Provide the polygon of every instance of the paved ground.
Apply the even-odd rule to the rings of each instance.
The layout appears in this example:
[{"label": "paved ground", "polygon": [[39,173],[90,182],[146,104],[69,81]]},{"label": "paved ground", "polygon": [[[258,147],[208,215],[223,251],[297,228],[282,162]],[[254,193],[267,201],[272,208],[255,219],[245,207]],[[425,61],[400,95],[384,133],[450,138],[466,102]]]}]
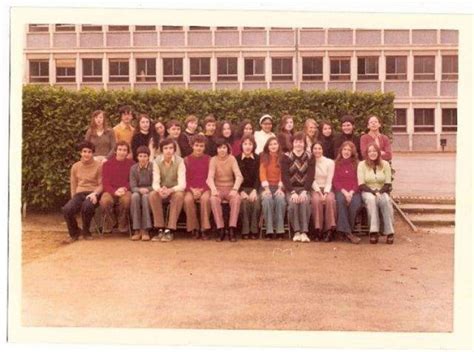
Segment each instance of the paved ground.
[{"label": "paved ground", "polygon": [[452,331],[453,265],[453,233],[412,233],[406,225],[397,219],[395,244],[391,246],[385,244],[369,245],[366,236],[360,245],[339,242],[299,244],[290,242],[240,241],[235,244],[197,241],[180,237],[172,243],[132,242],[118,235],[63,246],[60,241],[67,235],[60,215],[29,214],[23,226],[23,266],[22,319],[25,326],[89,327],[219,328],[256,329],[391,331]]},{"label": "paved ground", "polygon": [[455,197],[455,183],[456,153],[445,153],[394,153],[393,163],[393,167],[396,171],[394,185],[393,184],[394,195],[405,196]]}]

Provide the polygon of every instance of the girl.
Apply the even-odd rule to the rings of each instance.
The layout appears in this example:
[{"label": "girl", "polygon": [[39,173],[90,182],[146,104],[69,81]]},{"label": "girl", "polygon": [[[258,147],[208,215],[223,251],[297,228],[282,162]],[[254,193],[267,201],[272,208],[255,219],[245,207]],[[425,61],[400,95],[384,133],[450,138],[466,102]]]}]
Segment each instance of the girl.
[{"label": "girl", "polygon": [[[162,118],[160,116],[154,124],[155,131],[159,138],[162,140],[167,136],[166,134],[166,130],[165,125]],[[159,145],[156,147],[159,148]]]},{"label": "girl", "polygon": [[389,194],[391,190],[391,168],[388,162],[382,159],[381,150],[375,143],[370,143],[367,148],[367,158],[359,163],[357,172],[359,188],[362,193],[362,198],[367,210],[370,227],[369,234],[371,244],[376,244],[378,241],[380,221],[379,216],[379,209],[382,215],[384,228],[382,233],[387,236],[386,243],[393,244],[394,235],[393,218],[393,209]]},{"label": "girl", "polygon": [[156,157],[160,155],[160,141],[164,140],[167,136],[166,129],[161,117],[154,123],[154,131],[152,131],[152,133],[149,145],[150,153],[150,161],[152,162]]},{"label": "girl", "polygon": [[239,154],[240,150],[235,154],[233,153],[232,146],[236,138],[235,137],[232,126],[230,122],[226,120],[224,120],[218,125],[217,134],[217,138],[222,139],[231,147],[230,153],[235,156]]},{"label": "girl", "polygon": [[141,113],[138,118],[137,128],[134,131],[131,144],[133,159],[136,162],[138,162],[137,156],[137,150],[139,146],[149,146],[152,135],[152,122],[147,114]]},{"label": "girl", "polygon": [[232,145],[232,154],[235,156],[240,154],[241,152],[241,146],[242,138],[246,136],[252,136],[254,132],[253,126],[250,120],[246,119],[244,119],[239,125],[239,126],[236,133],[235,134],[235,139]]},{"label": "girl", "polygon": [[332,126],[329,121],[324,120],[320,123],[319,128],[321,145],[323,149],[324,157],[334,160],[334,143],[333,139]]},{"label": "girl", "polygon": [[281,167],[282,181],[285,189],[288,205],[289,219],[295,234],[292,241],[311,242],[307,234],[310,215],[310,200],[309,193],[314,177],[314,167],[309,168],[311,156],[306,147],[306,137],[303,132],[299,132],[294,135],[292,143],[292,150],[281,157]]},{"label": "girl", "polygon": [[352,234],[352,230],[354,226],[356,216],[361,206],[361,197],[358,191],[357,174],[357,167],[358,159],[355,145],[350,140],[342,143],[335,161],[335,168],[333,180],[333,186],[336,198],[337,214],[337,221],[336,230],[344,234],[352,243],[357,244],[360,242],[360,238]]},{"label": "girl", "polygon": [[90,122],[90,126],[86,132],[85,139],[93,144],[95,148],[95,152],[94,159],[99,161],[104,162],[108,159],[114,156],[115,150],[115,146],[116,142],[115,135],[113,129],[109,128],[107,119],[104,111],[100,110],[97,110],[92,113]]},{"label": "girl", "polygon": [[316,141],[318,137],[318,127],[317,123],[314,119],[310,118],[306,120],[304,124],[304,132],[306,136],[306,144],[308,152],[311,152],[311,147]]},{"label": "girl", "polygon": [[293,117],[290,115],[283,115],[281,119],[278,137],[278,141],[283,153],[285,153],[291,151],[292,147],[292,141],[294,124]]},{"label": "girl", "polygon": [[363,159],[367,159],[367,153],[369,144],[374,143],[377,145],[380,151],[382,159],[390,162],[392,158],[391,142],[388,137],[380,132],[381,125],[379,119],[376,115],[373,115],[368,118],[367,123],[368,133],[361,136],[360,141],[360,146]]},{"label": "girl", "polygon": [[265,114],[260,118],[259,123],[261,130],[254,133],[254,137],[257,145],[256,150],[256,154],[260,154],[269,138],[274,137],[275,137],[274,133],[272,132],[273,124],[273,119],[271,115]]},{"label": "girl", "polygon": [[253,239],[257,239],[259,213],[260,211],[260,200],[258,196],[259,180],[259,157],[254,153],[256,145],[254,140],[251,134],[245,134],[241,141],[241,154],[238,155],[237,160],[239,167],[243,177],[243,181],[240,189],[242,221],[242,229],[241,233],[244,240],[249,238]]},{"label": "girl", "polygon": [[217,153],[215,142],[216,128],[216,120],[214,116],[215,115],[209,114],[204,118],[203,125],[203,133],[205,137],[206,135],[207,141],[206,146],[205,153],[210,156],[215,156]]},{"label": "girl", "polygon": [[231,149],[224,139],[216,139],[217,155],[211,158],[210,162],[207,183],[211,191],[211,207],[218,232],[218,236],[217,241],[224,241],[226,234],[224,227],[224,221],[222,209],[222,200],[228,200],[230,207],[229,230],[229,240],[235,243],[236,239],[235,229],[236,229],[240,208],[240,197],[238,193],[243,180],[237,161],[231,154]]},{"label": "girl", "polygon": [[260,159],[259,175],[261,186],[263,190],[261,194],[263,214],[266,228],[266,233],[265,237],[267,240],[279,238],[283,241],[284,231],[284,222],[286,207],[285,195],[283,191],[283,184],[281,180],[280,158],[281,154],[277,138],[272,136],[266,143],[261,154],[259,155]]},{"label": "girl", "polygon": [[336,227],[336,202],[334,193],[331,191],[335,165],[334,161],[324,156],[324,148],[322,142],[315,142],[311,148],[313,157],[312,163],[310,167],[314,168],[315,176],[312,185],[312,213],[315,231],[315,239],[320,240],[323,233],[322,239],[326,242],[330,242],[333,238],[333,233]]},{"label": "girl", "polygon": [[194,115],[188,115],[185,120],[184,125],[184,131],[180,135],[178,141],[180,148],[181,152],[181,156],[184,158],[192,153],[191,141],[192,137],[198,134],[197,128],[199,123],[198,118]]}]

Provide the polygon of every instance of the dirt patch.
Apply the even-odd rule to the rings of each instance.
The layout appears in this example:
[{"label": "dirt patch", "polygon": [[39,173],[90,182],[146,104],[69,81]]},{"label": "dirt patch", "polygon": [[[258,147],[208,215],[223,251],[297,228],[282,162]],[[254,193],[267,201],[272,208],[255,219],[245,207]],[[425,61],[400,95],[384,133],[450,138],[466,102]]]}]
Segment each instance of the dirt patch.
[{"label": "dirt patch", "polygon": [[172,243],[130,242],[126,236],[117,235],[98,237],[93,241],[79,241],[71,245],[62,245],[61,241],[67,235],[61,214],[31,214],[23,224],[23,299],[22,314],[23,324],[29,326],[195,328],[388,331],[452,331],[453,267],[453,233],[414,233],[397,218],[395,245],[385,245],[383,236],[379,245],[370,245],[366,236],[358,246],[343,242],[303,244],[290,242],[242,241],[232,244],[189,240],[183,233]]}]

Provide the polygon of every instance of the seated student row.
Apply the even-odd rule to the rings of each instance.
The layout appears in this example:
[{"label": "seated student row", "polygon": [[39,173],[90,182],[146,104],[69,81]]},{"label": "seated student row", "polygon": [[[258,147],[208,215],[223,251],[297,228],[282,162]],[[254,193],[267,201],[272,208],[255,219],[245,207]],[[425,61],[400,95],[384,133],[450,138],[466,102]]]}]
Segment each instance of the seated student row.
[{"label": "seated student row", "polygon": [[[183,206],[186,213],[187,229],[195,237],[209,238],[211,210],[217,227],[217,240],[224,240],[227,234],[232,242],[236,240],[236,229],[239,213],[242,212],[242,238],[256,238],[261,200],[266,227],[266,238],[283,238],[283,221],[288,203],[290,224],[295,232],[293,241],[309,242],[308,226],[311,211],[316,231],[312,234],[314,239],[332,240],[335,230],[342,233],[355,244],[361,240],[351,233],[356,214],[361,205],[360,189],[369,213],[371,243],[377,243],[379,228],[378,206],[382,212],[384,227],[383,232],[387,237],[387,243],[393,243],[393,210],[388,196],[391,180],[390,168],[387,162],[381,159],[381,152],[376,143],[369,145],[366,160],[357,165],[357,151],[353,143],[345,141],[339,150],[335,163],[322,155],[324,150],[321,142],[314,143],[311,149],[313,155],[307,151],[305,133],[299,132],[292,137],[292,149],[283,155],[277,137],[269,137],[260,156],[255,153],[256,141],[250,136],[245,136],[241,141],[241,154],[236,158],[231,155],[231,146],[222,139],[216,139],[217,156],[211,158],[204,153],[207,141],[203,135],[193,136],[191,143],[192,154],[183,159],[176,155],[176,143],[169,137],[160,142],[161,155],[150,163],[150,150],[144,146],[137,148],[137,164],[126,158],[130,151],[127,143],[122,141],[116,144],[116,155],[103,164],[102,171],[99,162],[92,159],[94,147],[91,143],[84,143],[81,148],[81,161],[75,164],[71,171],[71,193],[73,198],[64,208],[71,241],[78,238],[80,231],[73,215],[82,210],[85,238],[91,238],[87,230],[90,223],[91,212],[99,201],[106,215],[106,219],[114,219],[113,204],[119,203],[119,230],[126,232],[130,202],[134,233],[132,239],[150,240],[149,231],[152,227],[149,206],[153,215],[153,224],[160,232],[151,240],[172,241],[177,220]],[[223,200],[228,200],[230,208],[229,224],[226,229],[221,205]],[[80,169],[85,165],[95,165],[96,172],[85,181]],[[170,209],[168,223],[164,223],[162,202],[168,200]],[[196,200],[200,200],[200,222],[196,213]],[[111,230],[112,222],[104,224],[106,232]],[[263,190],[259,195],[260,185]]]}]

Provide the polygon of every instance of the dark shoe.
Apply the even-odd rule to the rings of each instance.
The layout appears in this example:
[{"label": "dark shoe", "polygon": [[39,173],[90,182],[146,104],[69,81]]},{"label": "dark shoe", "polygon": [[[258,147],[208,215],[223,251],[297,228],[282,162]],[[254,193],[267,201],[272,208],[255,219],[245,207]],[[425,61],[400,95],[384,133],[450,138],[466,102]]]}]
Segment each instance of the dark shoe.
[{"label": "dark shoe", "polygon": [[201,237],[201,235],[198,230],[194,230],[193,229],[192,234],[193,239],[199,240]]},{"label": "dark shoe", "polygon": [[277,239],[281,241],[283,241],[285,236],[285,233],[277,233],[276,236]]},{"label": "dark shoe", "polygon": [[327,231],[325,234],[324,232],[323,241],[327,243],[332,241],[333,239],[333,233],[331,231]]},{"label": "dark shoe", "polygon": [[203,230],[201,233],[201,239],[204,240],[209,240],[209,238],[207,234],[206,230]]},{"label": "dark shoe", "polygon": [[264,239],[268,241],[272,239],[273,235],[274,234],[265,234]]},{"label": "dark shoe", "polygon": [[312,234],[311,238],[309,238],[313,241],[317,242],[322,240],[323,238],[322,233],[321,235],[321,230],[319,229],[315,229]]},{"label": "dark shoe", "polygon": [[273,233],[271,236],[273,240],[279,239],[277,238],[279,237],[278,234],[274,233]]},{"label": "dark shoe", "polygon": [[369,240],[370,244],[377,244],[378,242],[378,233],[372,232],[374,233],[369,233]]},{"label": "dark shoe", "polygon": [[258,238],[257,234],[250,233],[250,239],[255,240]]},{"label": "dark shoe", "polygon": [[90,232],[83,232],[82,237],[83,235],[84,240],[93,240],[93,236],[92,235]]},{"label": "dark shoe", "polygon": [[244,240],[248,240],[249,239],[249,235],[247,234],[242,234],[242,239]]},{"label": "dark shoe", "polygon": [[235,228],[231,227],[230,226],[229,233],[229,240],[232,242],[236,242],[237,240],[235,233]]},{"label": "dark shoe", "polygon": [[70,244],[78,240],[78,237],[73,237],[69,236],[61,242],[63,242],[63,244]]},{"label": "dark shoe", "polygon": [[387,236],[386,243],[389,244],[393,244],[394,240],[394,234],[390,234],[388,235]]},{"label": "dark shoe", "polygon": [[346,236],[353,244],[357,244],[361,241],[360,237],[357,236],[352,234],[353,233],[347,233]]},{"label": "dark shoe", "polygon": [[220,228],[222,229],[218,229],[218,235],[216,239],[216,241],[220,242],[224,240],[225,238],[225,232],[224,228]]}]

